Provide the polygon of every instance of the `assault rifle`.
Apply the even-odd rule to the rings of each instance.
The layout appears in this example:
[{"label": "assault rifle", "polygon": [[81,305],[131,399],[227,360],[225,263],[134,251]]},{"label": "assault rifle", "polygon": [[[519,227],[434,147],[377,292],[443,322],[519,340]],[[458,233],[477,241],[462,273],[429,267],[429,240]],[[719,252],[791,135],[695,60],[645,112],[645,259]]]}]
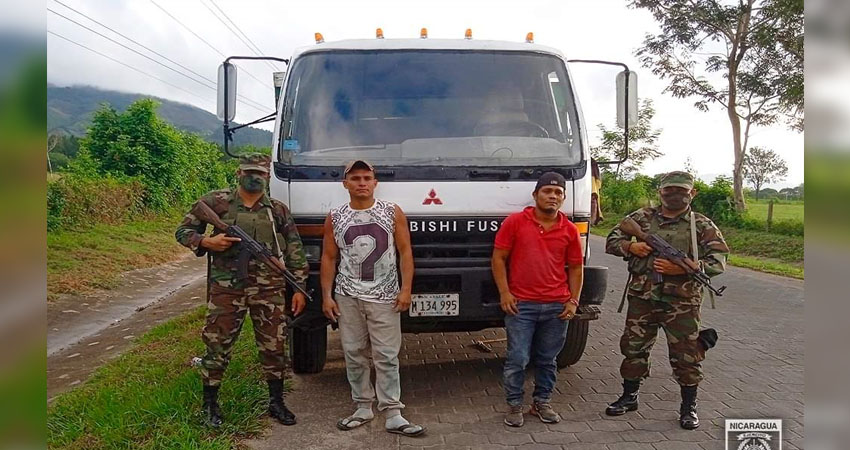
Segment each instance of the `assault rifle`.
[{"label": "assault rifle", "polygon": [[240,242],[236,243],[239,247],[239,255],[237,261],[237,278],[244,279],[247,275],[247,267],[251,258],[256,258],[274,272],[283,277],[289,285],[305,296],[308,301],[313,301],[310,293],[300,286],[297,282],[294,275],[288,270],[283,262],[269,251],[265,246],[254,239],[237,225],[226,225],[211,208],[202,201],[198,201],[192,212],[198,219],[212,225],[219,230],[223,230],[226,236],[240,238]]},{"label": "assault rifle", "polygon": [[[721,296],[726,287],[715,288],[711,283],[710,279],[700,266],[681,251],[675,248],[659,236],[643,232],[639,224],[632,219],[628,217],[619,224],[620,230],[627,234],[647,243],[653,250],[653,254],[658,258],[665,259],[680,267],[695,281],[706,287],[717,296]],[[658,284],[663,281],[661,273],[653,271],[653,283]]]}]

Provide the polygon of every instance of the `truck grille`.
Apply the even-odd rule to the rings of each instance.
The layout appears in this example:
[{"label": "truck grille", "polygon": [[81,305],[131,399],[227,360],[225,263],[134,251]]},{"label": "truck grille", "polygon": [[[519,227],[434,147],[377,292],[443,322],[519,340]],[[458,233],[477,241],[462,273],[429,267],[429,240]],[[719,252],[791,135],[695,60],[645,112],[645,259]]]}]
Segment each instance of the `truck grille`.
[{"label": "truck grille", "polygon": [[450,267],[489,266],[496,232],[504,218],[487,217],[483,218],[410,218],[411,226],[411,238],[414,256],[418,267]]}]

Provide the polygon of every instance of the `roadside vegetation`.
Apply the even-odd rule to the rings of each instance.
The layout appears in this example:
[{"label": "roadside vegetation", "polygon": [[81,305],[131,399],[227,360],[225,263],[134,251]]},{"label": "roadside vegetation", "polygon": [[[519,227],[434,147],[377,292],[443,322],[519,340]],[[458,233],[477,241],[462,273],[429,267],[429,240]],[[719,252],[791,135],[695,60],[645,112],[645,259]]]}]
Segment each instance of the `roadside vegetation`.
[{"label": "roadside vegetation", "polygon": [[[232,185],[235,181],[236,162],[226,157],[217,145],[203,140],[197,135],[178,130],[157,116],[157,102],[144,98],[132,104],[122,113],[106,105],[95,113],[85,136],[78,139],[67,137],[58,140],[55,147],[68,157],[61,165],[57,164],[47,178],[48,302],[63,294],[84,294],[93,290],[114,287],[122,272],[156,265],[173,260],[186,253],[174,240],[173,233],[186,208],[204,193]],[[244,147],[236,151],[269,152],[255,147]]]},{"label": "roadside vegetation", "polygon": [[[224,156],[216,144],[206,142],[196,135],[178,130],[157,117],[155,101],[144,99],[131,104],[124,113],[105,106],[96,113],[85,137],[65,141],[79,147],[67,152],[71,157],[47,176],[47,280],[48,302],[63,294],[80,294],[117,285],[122,272],[158,265],[189,253],[174,241],[174,231],[186,208],[204,193],[234,184],[236,162]],[[158,326],[137,341],[133,349],[97,370],[90,380],[74,390],[58,396],[47,409],[48,448],[79,449],[102,448],[180,448],[231,449],[240,438],[256,435],[264,426],[260,419],[267,406],[267,394],[252,339],[238,339],[220,396],[227,420],[223,429],[213,432],[203,425],[200,413],[201,380],[189,361],[204,351],[197,331],[203,327],[204,307],[193,312]],[[252,336],[250,323],[245,324],[244,336]],[[252,147],[236,151],[269,151]]]},{"label": "roadside vegetation", "polygon": [[[258,435],[265,425],[261,418],[267,407],[267,390],[257,358],[253,339],[239,339],[234,346],[232,361],[225,376],[220,398],[226,421],[221,429],[215,432],[203,424],[201,412],[201,382],[196,370],[190,364],[191,357],[202,355],[203,346],[197,332],[203,325],[205,308],[199,308],[193,312],[158,326],[140,338],[133,349],[102,367],[83,385],[58,397],[47,409],[47,446],[52,449],[128,448],[141,449],[166,448],[223,449],[236,448],[238,440]],[[252,336],[251,322],[246,320],[242,336]]]},{"label": "roadside vegetation", "polygon": [[52,301],[62,294],[84,294],[93,290],[114,288],[118,283],[122,272],[142,268],[151,267],[171,261],[186,253],[185,249],[174,241],[173,232],[181,216],[174,214],[152,215],[147,218],[140,218],[119,224],[98,223],[86,228],[55,231],[47,234],[47,281],[48,301]]},{"label": "roadside vegetation", "polygon": [[[802,200],[749,199],[748,209],[741,214],[734,209],[731,182],[728,178],[720,177],[708,184],[698,180],[696,187],[699,192],[693,203],[694,209],[710,217],[721,229],[731,251],[729,264],[775,274],[804,279],[804,226],[803,217],[804,205]],[[629,179],[619,179],[606,172],[601,192],[604,220],[592,228],[593,233],[605,237],[624,215],[641,207],[658,202],[656,192],[661,175],[653,177],[638,174]],[[767,215],[768,203],[774,201],[773,220],[768,230]]]}]

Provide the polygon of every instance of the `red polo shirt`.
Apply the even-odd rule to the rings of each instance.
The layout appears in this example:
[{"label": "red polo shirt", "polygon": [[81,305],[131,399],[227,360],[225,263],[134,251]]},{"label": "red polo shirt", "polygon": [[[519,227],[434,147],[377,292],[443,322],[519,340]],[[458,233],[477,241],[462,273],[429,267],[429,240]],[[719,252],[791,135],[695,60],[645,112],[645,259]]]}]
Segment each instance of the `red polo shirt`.
[{"label": "red polo shirt", "polygon": [[565,266],[583,264],[580,236],[577,227],[567,219],[566,215],[559,211],[557,223],[547,231],[536,219],[533,206],[529,206],[519,213],[514,213],[505,219],[496,235],[494,246],[498,249],[510,251],[508,274],[510,292],[518,299],[540,302],[565,302],[570,296]]}]

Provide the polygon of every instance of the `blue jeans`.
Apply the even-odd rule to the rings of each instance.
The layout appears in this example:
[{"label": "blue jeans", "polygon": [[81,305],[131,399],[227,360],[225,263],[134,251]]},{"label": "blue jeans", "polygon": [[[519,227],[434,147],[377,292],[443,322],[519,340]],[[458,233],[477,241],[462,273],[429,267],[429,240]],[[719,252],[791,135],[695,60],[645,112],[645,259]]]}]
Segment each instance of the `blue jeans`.
[{"label": "blue jeans", "polygon": [[564,303],[541,303],[529,301],[518,301],[517,306],[519,312],[515,315],[506,315],[505,322],[507,337],[507,356],[504,366],[503,381],[508,405],[514,406],[523,405],[525,370],[528,363],[532,362],[535,368],[535,387],[532,397],[534,402],[549,402],[555,385],[557,368],[555,360],[565,342],[568,322],[557,317],[563,311]]}]

